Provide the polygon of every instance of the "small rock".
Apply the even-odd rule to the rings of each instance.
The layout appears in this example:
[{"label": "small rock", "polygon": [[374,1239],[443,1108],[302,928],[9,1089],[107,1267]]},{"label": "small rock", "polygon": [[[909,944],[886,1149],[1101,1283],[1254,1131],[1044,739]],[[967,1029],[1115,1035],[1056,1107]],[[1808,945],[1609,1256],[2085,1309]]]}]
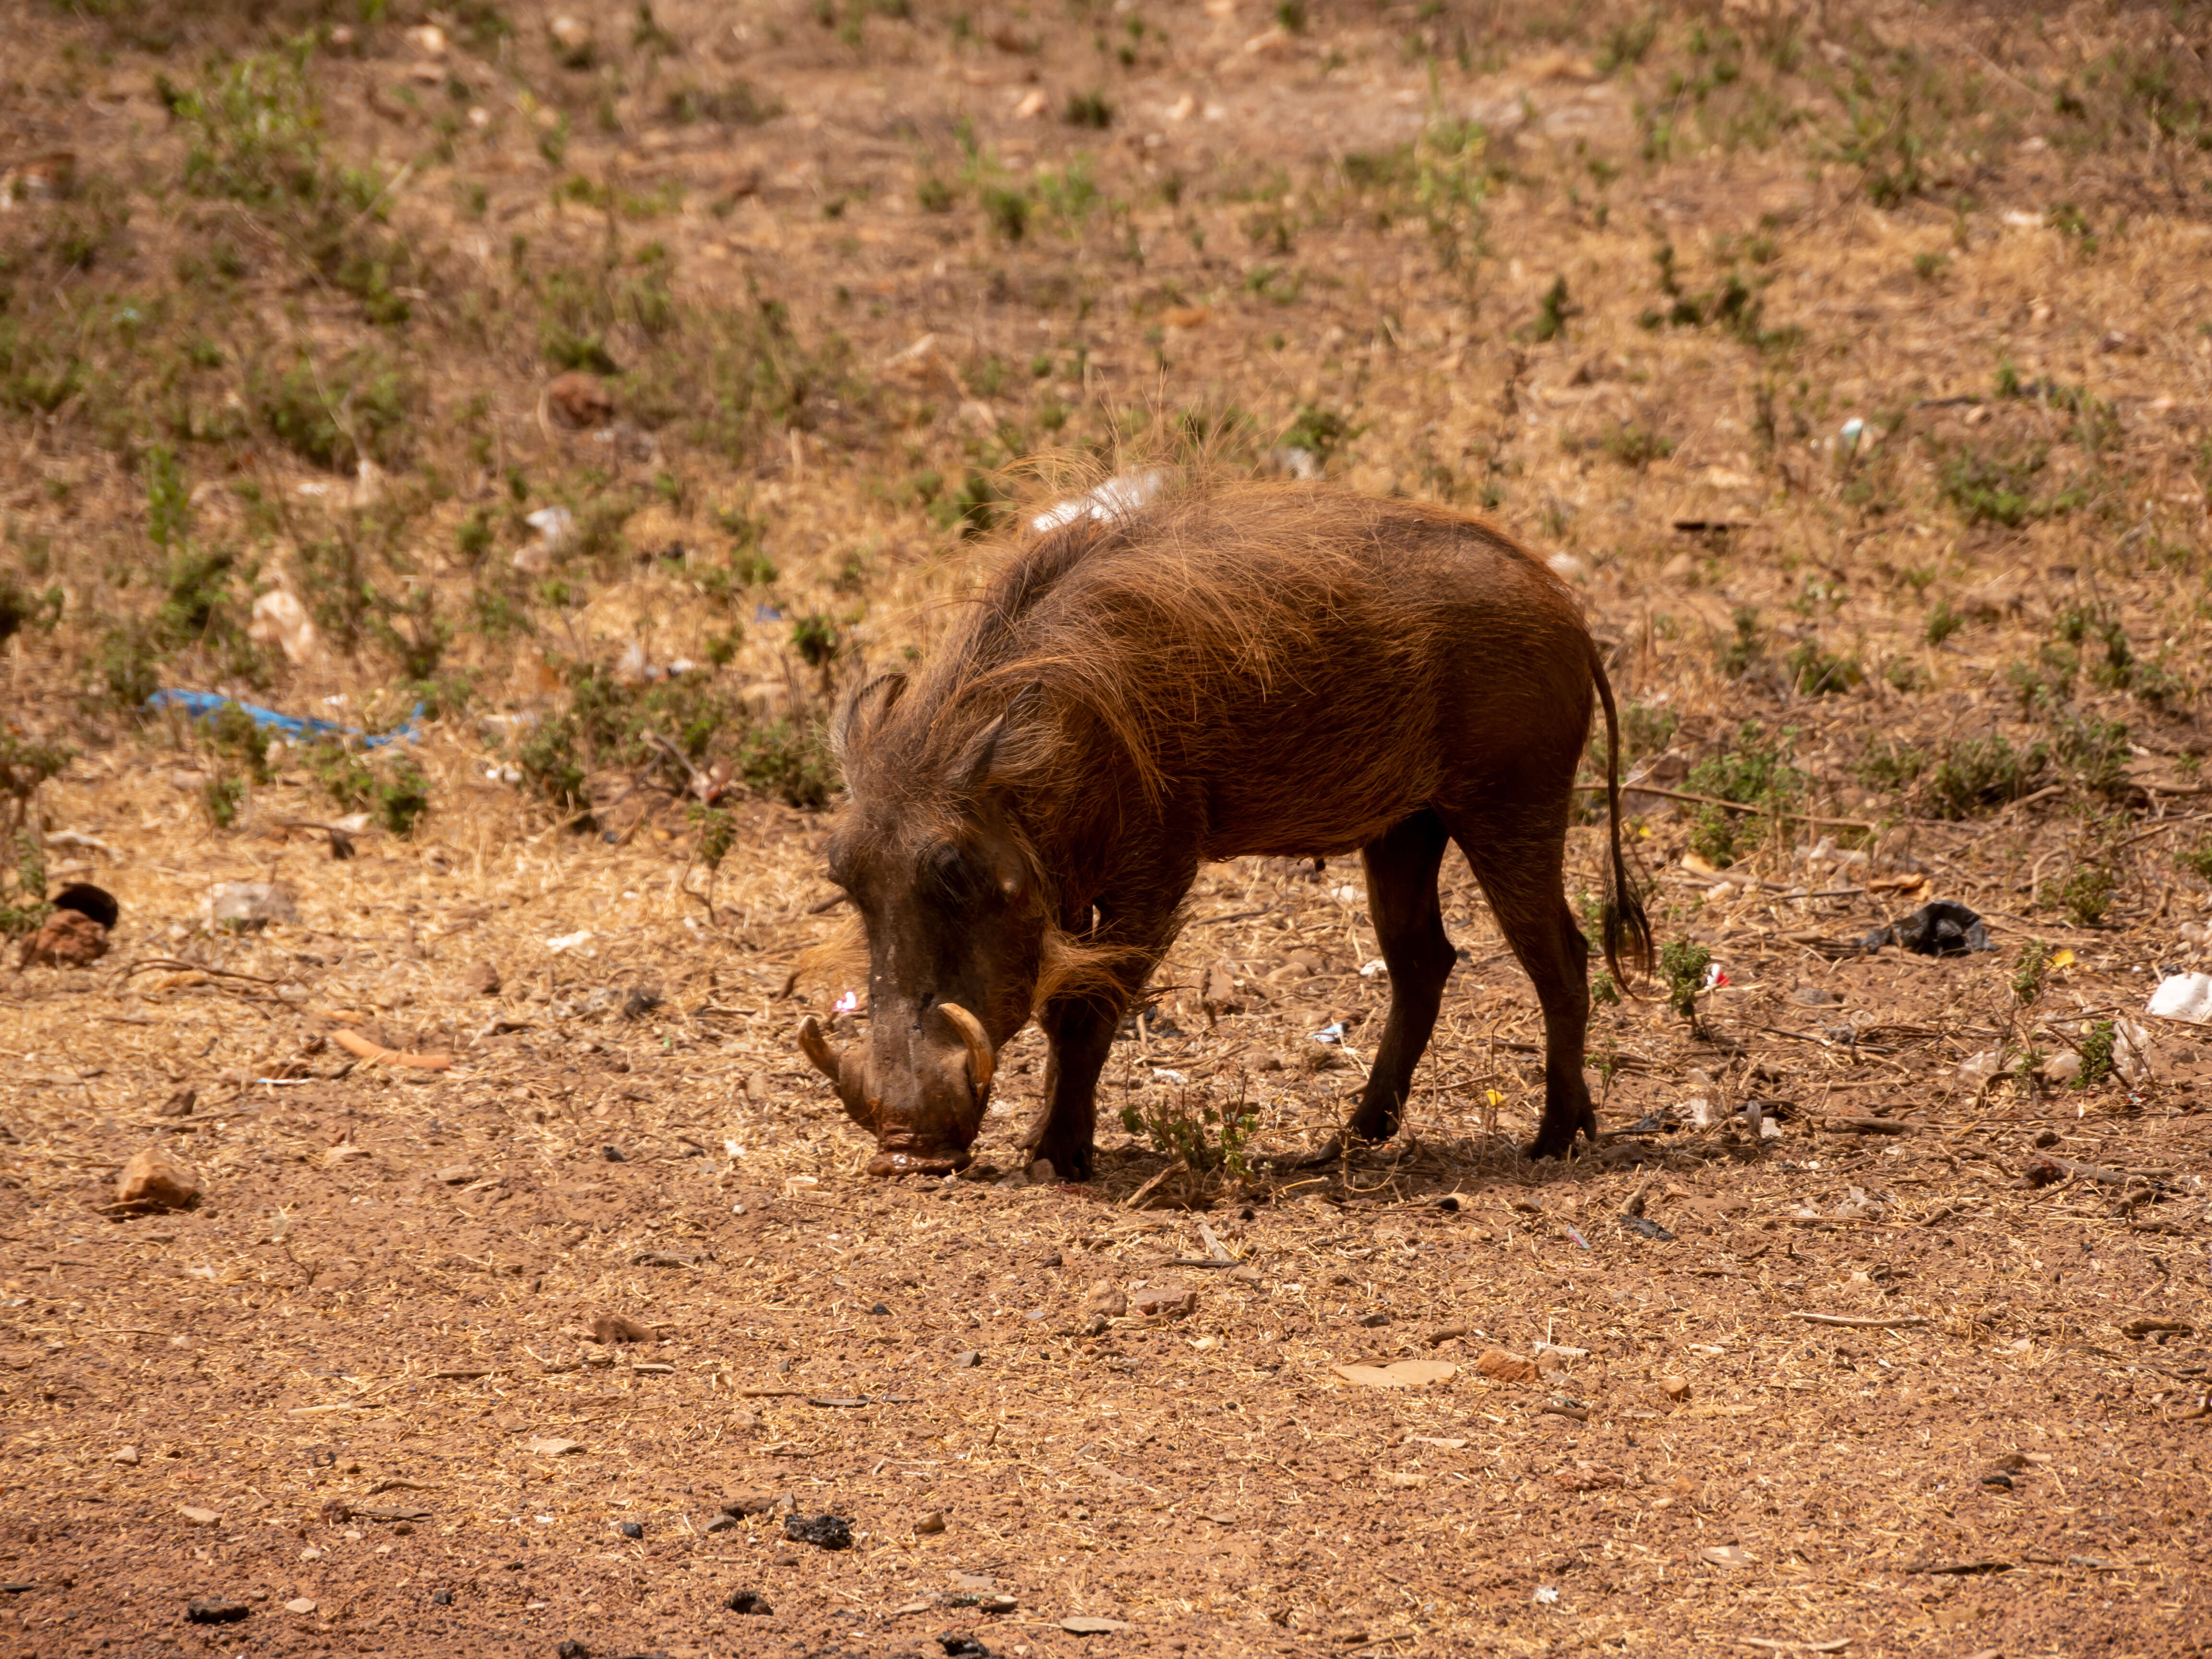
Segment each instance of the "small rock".
[{"label": "small rock", "polygon": [[1133,1628],[1129,1623],[1108,1618],[1091,1616],[1073,1616],[1062,1620],[1060,1627],[1068,1632],[1079,1635],[1118,1633]]},{"label": "small rock", "polygon": [[1730,1570],[1747,1568],[1753,1564],[1753,1559],[1747,1552],[1736,1546],[1720,1546],[1706,1548],[1701,1552],[1702,1559],[1711,1565]]},{"label": "small rock", "polygon": [[617,1146],[607,1145],[602,1147],[601,1151],[604,1160],[610,1163],[623,1163],[628,1161],[626,1154]]},{"label": "small rock", "polygon": [[186,1612],[187,1620],[198,1624],[226,1624],[238,1622],[247,1618],[251,1610],[244,1602],[213,1598],[190,1601]]},{"label": "small rock", "polygon": [[502,988],[501,977],[495,965],[487,960],[479,960],[463,975],[462,988],[471,994],[480,995],[496,995]]},{"label": "small rock", "polygon": [[1200,999],[1202,1007],[1209,1017],[1242,1012],[1243,1006],[1238,993],[1235,971],[1229,963],[1218,963],[1207,969],[1202,980]]},{"label": "small rock", "polygon": [[1128,1298],[1128,1306],[1136,1316],[1146,1318],[1167,1319],[1185,1316],[1195,1310],[1198,1300],[1197,1291],[1183,1286],[1148,1286]]},{"label": "small rock", "polygon": [[189,1086],[175,1089],[155,1110],[155,1115],[161,1116],[186,1116],[191,1114],[197,1103],[197,1091]]},{"label": "small rock", "polygon": [[1039,1158],[1033,1160],[1027,1170],[1028,1176],[1032,1184],[1045,1185],[1052,1184],[1059,1181],[1056,1168],[1049,1158]]},{"label": "small rock", "polygon": [[118,1205],[149,1209],[181,1209],[189,1207],[200,1199],[202,1188],[196,1176],[181,1163],[160,1149],[149,1147],[137,1152],[125,1164],[117,1180],[116,1201]]},{"label": "small rock", "polygon": [[444,1167],[435,1172],[434,1179],[441,1183],[458,1186],[469,1184],[478,1178],[477,1170],[470,1164],[461,1164]]},{"label": "small rock", "polygon": [[773,1493],[750,1493],[725,1500],[720,1506],[722,1512],[735,1516],[769,1514],[782,1502]]},{"label": "small rock", "polygon": [[1669,1401],[1680,1402],[1688,1399],[1692,1392],[1690,1382],[1681,1375],[1671,1374],[1662,1376],[1658,1381],[1659,1390]]},{"label": "small rock", "polygon": [[657,1340],[658,1334],[653,1328],[623,1315],[601,1315],[593,1320],[590,1328],[592,1340],[602,1344],[641,1343]]},{"label": "small rock", "polygon": [[242,930],[259,929],[271,924],[295,925],[300,920],[293,894],[283,884],[269,883],[231,883],[217,884],[211,891],[208,903],[208,918],[212,926]]},{"label": "small rock", "polygon": [[187,1524],[197,1527],[204,1527],[219,1525],[223,1516],[219,1512],[198,1506],[182,1506],[179,1512]]},{"label": "small rock", "polygon": [[557,1659],[592,1659],[591,1650],[582,1643],[571,1639],[564,1639],[556,1644],[555,1651]]},{"label": "small rock", "polygon": [[854,1540],[850,1523],[842,1517],[831,1514],[802,1516],[794,1513],[785,1516],[782,1528],[784,1537],[793,1542],[808,1544],[825,1550],[840,1551],[851,1547]]},{"label": "small rock", "polygon": [[311,1614],[317,1611],[318,1605],[313,1600],[305,1597],[299,1597],[288,1601],[283,1605],[286,1612],[299,1615]]},{"label": "small rock", "polygon": [[767,1615],[772,1613],[771,1607],[758,1591],[751,1589],[739,1589],[732,1592],[723,1603],[727,1609],[737,1613],[749,1615]]},{"label": "small rock", "polygon": [[941,1511],[931,1511],[918,1518],[914,1525],[914,1532],[918,1534],[927,1535],[943,1534],[946,1529],[945,1518]]},{"label": "small rock", "polygon": [[1500,1349],[1490,1348],[1482,1352],[1474,1360],[1474,1368],[1479,1374],[1498,1382],[1522,1382],[1534,1381],[1539,1376],[1539,1368],[1534,1361]]},{"label": "small rock", "polygon": [[748,1099],[756,1103],[766,1103],[770,1097],[772,1091],[769,1077],[764,1073],[756,1071],[748,1076],[744,1085],[744,1091]]},{"label": "small rock", "polygon": [[546,387],[545,396],[549,410],[562,425],[571,429],[594,428],[605,426],[613,419],[616,407],[605,383],[598,377],[581,371],[570,371],[556,377]]},{"label": "small rock", "polygon": [[981,1356],[978,1351],[968,1350],[955,1355],[952,1363],[954,1369],[971,1369],[980,1365]]},{"label": "small rock", "polygon": [[550,1436],[536,1436],[524,1443],[523,1449],[534,1455],[550,1456],[568,1455],[585,1449],[583,1443],[565,1437]]},{"label": "small rock", "polygon": [[140,1454],[135,1445],[125,1445],[110,1455],[108,1461],[113,1462],[130,1467],[137,1467],[140,1462]]},{"label": "small rock", "polygon": [[453,1598],[451,1589],[439,1589],[432,1593],[431,1600],[434,1605],[444,1607],[451,1605]]},{"label": "small rock", "polygon": [[106,953],[109,947],[108,930],[94,918],[75,909],[58,909],[21,945],[19,967],[46,966],[64,968],[88,966]]},{"label": "small rock", "polygon": [[622,1536],[629,1540],[639,1540],[644,1538],[644,1528],[641,1523],[635,1521],[626,1521],[619,1523],[618,1529]]},{"label": "small rock", "polygon": [[738,1518],[725,1513],[718,1515],[708,1522],[703,1528],[704,1533],[710,1535],[732,1529],[738,1525]]},{"label": "small rock", "polygon": [[1128,1298],[1123,1291],[1109,1280],[1101,1279],[1094,1284],[1085,1299],[1085,1310],[1113,1317],[1124,1316],[1128,1310]]},{"label": "small rock", "polygon": [[1825,988],[1814,986],[1800,986],[1791,992],[1791,1000],[1801,1006],[1814,1007],[1840,1006],[1844,999],[1836,993]]},{"label": "small rock", "polygon": [[870,1316],[888,1316],[891,1311],[884,1303],[878,1303],[872,1305],[866,1311]]},{"label": "small rock", "polygon": [[1361,1327],[1372,1328],[1389,1325],[1392,1317],[1385,1311],[1376,1310],[1361,1316],[1357,1322]]}]

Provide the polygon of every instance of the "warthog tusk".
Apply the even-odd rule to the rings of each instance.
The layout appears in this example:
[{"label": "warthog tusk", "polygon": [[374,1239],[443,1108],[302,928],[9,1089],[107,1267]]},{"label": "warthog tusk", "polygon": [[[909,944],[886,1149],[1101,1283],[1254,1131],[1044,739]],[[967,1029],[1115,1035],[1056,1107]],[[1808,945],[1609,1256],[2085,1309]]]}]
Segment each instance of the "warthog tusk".
[{"label": "warthog tusk", "polygon": [[840,1053],[829,1043],[817,1019],[810,1015],[802,1024],[799,1033],[799,1047],[808,1060],[832,1083],[842,1104],[853,1121],[874,1132],[880,1108],[878,1102],[867,1097],[865,1078],[848,1075],[850,1056]]},{"label": "warthog tusk", "polygon": [[972,1084],[979,1096],[988,1087],[994,1072],[994,1058],[989,1040],[977,1018],[960,1006],[949,1003],[939,1003],[937,1011],[953,1026],[967,1047]]},{"label": "warthog tusk", "polygon": [[810,1015],[802,1024],[799,1035],[799,1045],[805,1057],[833,1084],[842,1083],[839,1058],[826,1039],[817,1019]]}]

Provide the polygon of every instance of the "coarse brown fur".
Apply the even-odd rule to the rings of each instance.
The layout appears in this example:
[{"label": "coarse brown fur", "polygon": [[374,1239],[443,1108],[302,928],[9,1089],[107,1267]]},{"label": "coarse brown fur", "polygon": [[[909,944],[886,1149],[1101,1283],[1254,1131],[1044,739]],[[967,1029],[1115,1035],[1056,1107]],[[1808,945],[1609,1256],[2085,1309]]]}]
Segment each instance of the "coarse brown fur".
[{"label": "coarse brown fur", "polygon": [[1035,1014],[1051,1040],[1044,1112],[1027,1139],[1065,1175],[1086,1175],[1091,1161],[1095,1082],[1121,1013],[1176,933],[1183,898],[1201,862],[1244,855],[1365,857],[1371,917],[1393,979],[1392,1008],[1351,1133],[1371,1140],[1392,1134],[1454,958],[1437,908],[1435,873],[1448,840],[1461,846],[1543,1004],[1548,1037],[1547,1106],[1534,1151],[1557,1156],[1595,1122],[1582,1073],[1586,946],[1562,896],[1563,846],[1595,690],[1607,716],[1611,835],[1601,942],[1609,963],[1649,968],[1650,933],[1620,852],[1615,707],[1574,596],[1543,564],[1498,528],[1446,509],[1317,487],[1200,484],[1109,520],[1083,520],[1024,546],[990,585],[950,643],[916,678],[886,674],[855,692],[836,728],[851,799],[830,841],[831,874],[853,897],[870,947],[872,1052],[866,1066],[840,1061],[840,1095],[884,1147],[877,1169],[944,1168],[965,1158],[985,1103],[936,1005],[972,1012],[995,1049]]}]

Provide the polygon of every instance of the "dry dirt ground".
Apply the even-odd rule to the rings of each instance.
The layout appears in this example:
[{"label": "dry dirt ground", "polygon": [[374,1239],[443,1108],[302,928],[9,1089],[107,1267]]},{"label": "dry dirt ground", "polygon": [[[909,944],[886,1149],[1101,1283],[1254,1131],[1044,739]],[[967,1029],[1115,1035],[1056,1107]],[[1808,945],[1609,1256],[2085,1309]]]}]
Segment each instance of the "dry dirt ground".
[{"label": "dry dirt ground", "polygon": [[[2142,1012],[2161,979],[2207,966],[2206,490],[2212,483],[2212,35],[2191,8],[1747,4],[636,5],[36,4],[0,19],[0,402],[7,926],[26,936],[66,883],[97,883],[121,905],[102,957],[0,977],[0,1647],[8,1655],[1913,1654],[2039,1656],[2205,1655],[2212,1261],[2208,1028]],[[1519,1159],[1541,1091],[1534,1003],[1463,870],[1446,872],[1444,915],[1463,956],[1399,1144],[1304,1172],[1264,1166],[1340,1123],[1387,996],[1354,862],[1219,866],[1109,1068],[1099,1178],[1081,1188],[1029,1179],[1014,1146],[1043,1068],[1034,1031],[1012,1045],[975,1166],[955,1181],[885,1184],[792,1038],[850,988],[792,979],[834,921],[819,856],[835,796],[815,732],[838,688],[933,641],[1025,503],[1120,463],[1311,475],[1491,511],[1577,585],[1626,706],[1633,841],[1676,971],[1597,1010],[1590,1064],[1606,1136],[1563,1165]],[[422,703],[416,740],[352,760],[145,709],[165,686],[388,727]],[[1978,912],[1994,948],[1939,960],[1863,941],[1932,899]],[[1215,1111],[1252,1115],[1243,1166],[1182,1174],[1150,1131]],[[150,1147],[198,1185],[186,1208],[118,1205],[118,1173]],[[212,920],[219,884],[279,884],[292,914],[246,930]],[[1570,879],[1595,886],[1597,830],[1580,826]]]}]

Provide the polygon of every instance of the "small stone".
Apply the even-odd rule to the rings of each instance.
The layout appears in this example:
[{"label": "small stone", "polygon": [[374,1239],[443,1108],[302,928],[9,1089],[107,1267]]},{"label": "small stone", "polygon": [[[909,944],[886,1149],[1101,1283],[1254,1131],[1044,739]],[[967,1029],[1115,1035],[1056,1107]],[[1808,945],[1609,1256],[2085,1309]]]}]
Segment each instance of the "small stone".
[{"label": "small stone", "polygon": [[618,1530],[624,1538],[634,1540],[642,1540],[644,1536],[644,1528],[641,1523],[635,1521],[626,1521],[619,1523]]},{"label": "small stone", "polygon": [[793,1542],[808,1544],[825,1550],[840,1551],[851,1547],[854,1540],[850,1523],[842,1517],[830,1514],[804,1516],[793,1513],[785,1517],[782,1528],[784,1538]]},{"label": "small stone", "polygon": [[1242,1012],[1243,1006],[1238,994],[1234,968],[1227,963],[1217,963],[1206,971],[1201,984],[1200,1000],[1202,1008],[1211,1017]]},{"label": "small stone", "polygon": [[283,1605],[286,1612],[299,1615],[313,1614],[317,1609],[317,1602],[307,1597],[299,1597],[288,1601]]},{"label": "small stone", "polygon": [[1383,1327],[1391,1323],[1391,1317],[1387,1312],[1378,1310],[1361,1316],[1357,1322],[1360,1327],[1371,1328]]},{"label": "small stone", "polygon": [[931,1511],[918,1518],[914,1525],[915,1534],[926,1535],[943,1534],[946,1528],[945,1518],[941,1511]]},{"label": "small stone", "polygon": [[1085,1311],[1116,1318],[1127,1313],[1128,1300],[1125,1292],[1109,1280],[1101,1279],[1092,1285],[1084,1304]]},{"label": "small stone", "polygon": [[536,1436],[525,1442],[523,1449],[534,1455],[550,1456],[566,1455],[582,1451],[585,1448],[583,1443],[565,1437],[549,1436]]},{"label": "small stone", "polygon": [[478,1178],[477,1170],[471,1164],[459,1164],[442,1168],[435,1172],[434,1179],[441,1183],[457,1186],[471,1183]]},{"label": "small stone", "polygon": [[583,1644],[573,1639],[564,1639],[557,1644],[555,1651],[557,1659],[592,1659],[591,1650]]},{"label": "small stone", "polygon": [[116,1202],[121,1206],[163,1210],[188,1208],[200,1199],[202,1190],[198,1181],[184,1164],[160,1149],[147,1147],[133,1156],[125,1165],[116,1182]]},{"label": "small stone", "polygon": [[658,1333],[652,1328],[626,1316],[611,1314],[600,1316],[593,1320],[590,1328],[592,1340],[604,1345],[651,1342],[657,1340]]},{"label": "small stone", "polygon": [[189,1086],[175,1089],[155,1110],[155,1115],[161,1116],[186,1116],[191,1114],[197,1103],[197,1091]]},{"label": "small stone", "polygon": [[611,1163],[623,1163],[628,1161],[626,1155],[617,1146],[607,1145],[601,1148],[603,1160]]},{"label": "small stone", "polygon": [[1195,1291],[1185,1286],[1148,1286],[1128,1298],[1130,1310],[1139,1317],[1162,1319],[1179,1317],[1194,1312],[1199,1297]]},{"label": "small stone", "polygon": [[208,903],[208,918],[212,926],[236,930],[254,930],[273,924],[295,925],[300,919],[293,895],[283,884],[268,883],[230,883],[218,884],[212,890]]},{"label": "small stone", "polygon": [[891,1311],[884,1303],[876,1303],[866,1310],[871,1316],[888,1316]]},{"label": "small stone", "polygon": [[479,960],[463,975],[462,987],[471,994],[478,995],[495,995],[501,991],[502,985],[501,976],[495,965],[487,960]]},{"label": "small stone", "polygon": [[768,1073],[756,1071],[748,1076],[744,1085],[744,1094],[748,1099],[756,1103],[765,1103],[771,1097],[772,1087]]},{"label": "small stone", "polygon": [[732,1591],[726,1600],[724,1605],[729,1611],[745,1615],[769,1615],[773,1609],[758,1591],[746,1589]]},{"label": "small stone", "polygon": [[1689,1398],[1692,1391],[1690,1383],[1687,1378],[1677,1374],[1668,1374],[1658,1379],[1658,1389],[1669,1401],[1680,1402]]},{"label": "small stone", "polygon": [[110,1455],[109,1461],[131,1467],[137,1467],[141,1461],[138,1450],[135,1445],[125,1445]]},{"label": "small stone", "polygon": [[1073,1616],[1062,1620],[1060,1627],[1068,1632],[1079,1635],[1118,1633],[1133,1628],[1127,1622],[1107,1618],[1091,1616]]},{"label": "small stone", "polygon": [[1480,1375],[1498,1382],[1523,1382],[1534,1380],[1540,1373],[1537,1365],[1531,1360],[1500,1349],[1490,1348],[1482,1352],[1474,1360],[1474,1369]]},{"label": "small stone", "polygon": [[243,1602],[222,1599],[194,1600],[188,1604],[186,1616],[189,1621],[199,1624],[228,1624],[242,1620],[249,1616],[250,1608]]},{"label": "small stone", "polygon": [[37,931],[26,939],[19,953],[19,967],[46,966],[64,968],[88,966],[109,950],[109,931],[95,919],[75,909],[57,909]]},{"label": "small stone", "polygon": [[181,1506],[179,1512],[187,1524],[197,1527],[204,1527],[219,1525],[222,1518],[220,1512],[198,1506]]},{"label": "small stone", "polygon": [[971,1369],[980,1365],[981,1357],[979,1352],[971,1349],[955,1355],[952,1363],[954,1369]]},{"label": "small stone", "polygon": [[1840,1006],[1844,1000],[1841,995],[1826,988],[1808,985],[1797,987],[1791,993],[1791,1000],[1800,1006],[1816,1007]]},{"label": "small stone", "polygon": [[614,419],[614,401],[600,378],[578,370],[560,374],[548,384],[545,395],[549,410],[561,424],[573,430],[604,427]]},{"label": "small stone", "polygon": [[1059,1178],[1056,1168],[1049,1158],[1039,1158],[1032,1161],[1028,1169],[1029,1178],[1033,1184],[1046,1185],[1055,1183]]},{"label": "small stone", "polygon": [[1701,1552],[1702,1559],[1711,1564],[1725,1569],[1736,1570],[1749,1567],[1753,1563],[1753,1559],[1747,1552],[1737,1546],[1719,1546],[1707,1548]]},{"label": "small stone", "polygon": [[750,1493],[725,1500],[720,1507],[724,1513],[734,1516],[769,1514],[777,1508],[781,1501],[775,1495],[768,1493]]},{"label": "small stone", "polygon": [[432,1593],[431,1600],[434,1605],[444,1607],[452,1605],[453,1597],[450,1589],[440,1589]]}]

